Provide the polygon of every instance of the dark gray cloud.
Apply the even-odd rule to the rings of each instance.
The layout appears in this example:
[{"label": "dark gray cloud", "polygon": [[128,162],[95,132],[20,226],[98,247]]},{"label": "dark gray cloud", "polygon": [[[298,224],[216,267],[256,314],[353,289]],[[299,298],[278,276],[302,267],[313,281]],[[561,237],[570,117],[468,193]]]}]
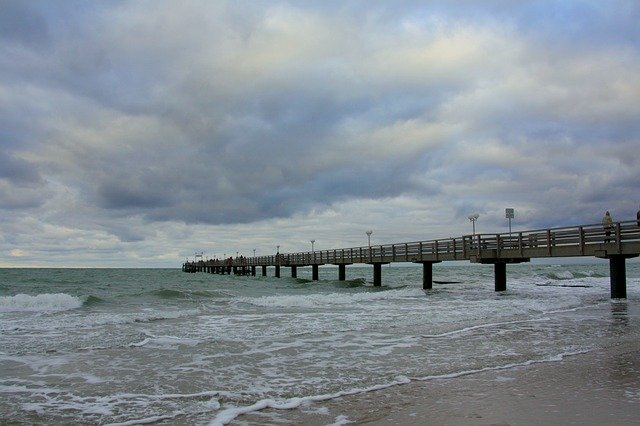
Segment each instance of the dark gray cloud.
[{"label": "dark gray cloud", "polygon": [[0,151],[0,179],[5,179],[16,184],[36,184],[42,182],[42,178],[34,165],[22,159],[16,157],[6,152]]},{"label": "dark gray cloud", "polygon": [[31,47],[42,45],[48,42],[49,35],[47,22],[44,16],[27,2],[16,0],[3,0],[0,6],[0,37],[7,42],[29,45]]}]

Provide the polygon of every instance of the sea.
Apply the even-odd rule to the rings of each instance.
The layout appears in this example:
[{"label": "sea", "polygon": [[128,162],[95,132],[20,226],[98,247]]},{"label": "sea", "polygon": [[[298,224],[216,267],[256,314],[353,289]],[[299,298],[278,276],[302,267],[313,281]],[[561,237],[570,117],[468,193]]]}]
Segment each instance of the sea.
[{"label": "sea", "polygon": [[[382,287],[374,287],[372,266],[347,266],[347,281],[338,281],[338,267],[320,267],[320,281],[311,281],[311,268],[298,268],[298,278],[291,278],[287,268],[282,268],[282,278],[275,278],[271,267],[267,276],[245,276],[187,273],[174,269],[0,269],[0,424],[76,424],[125,425],[148,424],[222,425],[291,424],[288,418],[293,410],[322,414],[326,402],[434,378],[445,380],[485,371],[525,367],[532,364],[552,362],[640,338],[640,262],[627,261],[627,299],[610,299],[609,263],[577,264],[523,264],[507,266],[507,291],[495,293],[493,266],[474,264],[436,264],[433,268],[433,290],[422,290],[422,267],[414,265],[393,264],[382,267]],[[326,424],[348,424],[347,416],[327,416]],[[637,388],[629,394],[640,400]]]}]

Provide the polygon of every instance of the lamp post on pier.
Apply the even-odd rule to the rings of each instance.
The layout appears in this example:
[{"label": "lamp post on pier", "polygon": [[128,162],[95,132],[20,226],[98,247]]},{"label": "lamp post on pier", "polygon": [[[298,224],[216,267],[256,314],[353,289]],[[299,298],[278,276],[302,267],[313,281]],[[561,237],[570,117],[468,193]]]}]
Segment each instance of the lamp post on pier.
[{"label": "lamp post on pier", "polygon": [[472,223],[473,235],[475,235],[475,224],[478,218],[479,218],[479,214],[477,213],[471,214],[473,215],[468,216],[468,218]]},{"label": "lamp post on pier", "polygon": [[313,240],[310,240],[311,244],[311,251],[314,252],[314,244],[316,240],[315,239],[311,239]]},{"label": "lamp post on pier", "polygon": [[371,236],[373,232],[372,230],[369,230],[365,232],[368,238],[368,246],[371,247]]}]

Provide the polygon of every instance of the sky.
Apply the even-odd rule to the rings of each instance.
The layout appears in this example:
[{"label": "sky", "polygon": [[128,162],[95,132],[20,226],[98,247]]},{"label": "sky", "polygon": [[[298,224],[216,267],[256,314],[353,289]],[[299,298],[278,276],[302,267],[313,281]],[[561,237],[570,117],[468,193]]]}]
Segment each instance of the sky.
[{"label": "sky", "polygon": [[505,208],[514,208],[513,231],[598,223],[607,209],[616,221],[634,219],[640,202],[640,8],[638,0],[552,1],[548,0],[338,1],[148,1],[0,0],[0,267],[178,267],[199,252],[209,258],[240,254],[247,256],[292,252],[319,250],[367,245],[367,229],[373,245],[462,236],[473,232],[468,216],[478,212],[477,233],[508,232]]}]

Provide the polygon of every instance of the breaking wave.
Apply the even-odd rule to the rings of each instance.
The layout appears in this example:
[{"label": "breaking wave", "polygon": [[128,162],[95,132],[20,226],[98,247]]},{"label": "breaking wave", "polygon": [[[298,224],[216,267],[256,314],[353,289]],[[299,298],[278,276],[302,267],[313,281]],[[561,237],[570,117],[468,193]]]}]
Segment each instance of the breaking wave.
[{"label": "breaking wave", "polygon": [[550,271],[544,274],[545,277],[552,280],[568,280],[586,278],[602,278],[608,275],[600,273],[594,271],[574,272],[567,270],[559,271]]},{"label": "breaking wave", "polygon": [[13,296],[0,296],[0,312],[27,311],[34,312],[59,311],[63,311],[75,309],[82,307],[86,303],[91,304],[96,302],[100,299],[92,296],[86,298],[78,297],[63,293],[58,293],[52,294],[47,293],[35,295],[20,294]]}]

